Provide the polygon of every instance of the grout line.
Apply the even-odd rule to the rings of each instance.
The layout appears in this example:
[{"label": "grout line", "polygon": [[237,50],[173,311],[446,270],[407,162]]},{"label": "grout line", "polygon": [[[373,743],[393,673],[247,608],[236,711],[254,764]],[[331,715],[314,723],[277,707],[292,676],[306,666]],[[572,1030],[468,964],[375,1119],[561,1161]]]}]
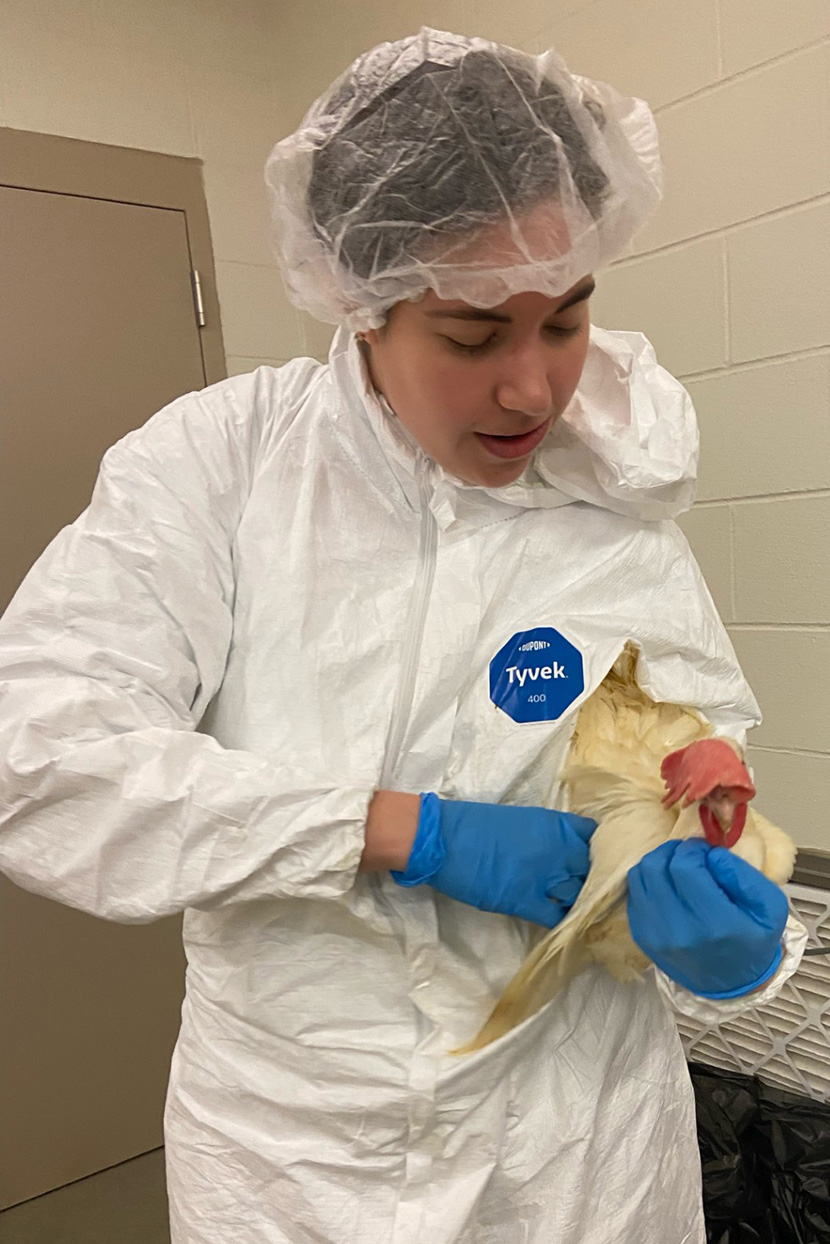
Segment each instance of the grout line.
[{"label": "grout line", "polygon": [[724,340],[724,357],[728,367],[732,361],[731,350],[731,344],[730,293],[730,287],[727,238],[721,237],[721,258],[723,293],[723,318]]},{"label": "grout line", "polygon": [[723,49],[721,0],[715,0],[715,23],[716,45],[717,70],[718,80],[724,79],[724,64]]},{"label": "grout line", "polygon": [[779,366],[787,362],[795,362],[809,358],[830,356],[830,346],[821,346],[800,350],[790,351],[782,354],[765,356],[745,362],[728,364],[721,367],[699,372],[685,373],[676,377],[683,384],[722,377],[772,366]]},{"label": "grout line", "polygon": [[244,361],[256,361],[263,360],[269,363],[277,363],[281,364],[292,360],[287,360],[265,355],[248,355],[237,353],[230,353],[227,357],[235,358]]},{"label": "grout line", "polygon": [[[562,20],[566,20],[579,14],[579,16],[603,1],[601,0],[573,0],[561,15]],[[544,29],[548,31],[549,46],[556,48],[556,40],[547,23]],[[468,8],[468,25],[476,25],[477,17],[474,10],[471,15]],[[467,0],[468,5],[475,7],[475,0]],[[575,68],[573,72],[579,72]],[[549,22],[553,20],[549,18]]]},{"label": "grout line", "polygon": [[729,631],[752,632],[764,632],[795,631],[807,633],[824,633],[830,630],[830,623],[804,623],[792,622],[770,623],[742,623],[734,622],[727,624]]},{"label": "grout line", "polygon": [[730,568],[730,604],[731,614],[734,619],[737,615],[737,565],[735,553],[735,525],[734,508],[731,504],[728,508]]},{"label": "grout line", "polygon": [[738,71],[714,83],[710,83],[686,95],[653,109],[655,117],[659,117],[681,105],[707,96],[729,87],[733,84],[758,75],[816,49],[830,45],[830,39],[825,35],[817,40]]},{"label": "grout line", "polygon": [[622,269],[657,255],[678,251],[704,240],[709,240],[720,236],[727,237],[750,226],[774,221],[830,202],[830,194],[823,192],[781,207],[771,209],[730,224],[721,226],[692,235],[671,241],[617,260],[609,267],[615,270]]},{"label": "grout line", "polygon": [[780,502],[807,499],[820,499],[830,497],[830,488],[815,489],[786,492],[753,494],[739,497],[721,498],[712,498],[696,502],[694,508],[711,508],[716,506],[750,504],[761,501]]},{"label": "grout line", "polygon": [[206,201],[207,197],[206,189],[204,185],[204,158],[198,149],[199,141],[199,135],[196,116],[196,107],[194,99],[194,91],[193,76],[187,63],[181,63],[181,70],[184,80],[184,91],[188,121],[188,126],[192,151],[195,157],[202,159],[202,184]]},{"label": "grout line", "polygon": [[830,759],[830,752],[813,749],[808,749],[785,747],[776,747],[768,745],[760,745],[748,741],[748,748],[751,750],[769,753],[775,753],[789,755],[806,756],[816,758],[823,758]]},{"label": "grout line", "polygon": [[214,262],[217,264],[250,268],[255,268],[266,272],[278,274],[280,270],[276,262],[272,264],[225,258],[215,256]]}]

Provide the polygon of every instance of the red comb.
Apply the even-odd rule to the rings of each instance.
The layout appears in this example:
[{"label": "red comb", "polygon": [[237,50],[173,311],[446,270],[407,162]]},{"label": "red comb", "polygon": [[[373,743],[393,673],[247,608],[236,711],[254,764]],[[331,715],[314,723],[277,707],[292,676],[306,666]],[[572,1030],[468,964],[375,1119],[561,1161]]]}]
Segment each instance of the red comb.
[{"label": "red comb", "polygon": [[661,775],[667,786],[667,793],[662,802],[667,808],[682,799],[684,807],[705,797],[719,786],[731,790],[745,802],[755,797],[756,789],[745,766],[728,743],[720,739],[711,738],[697,741],[666,756],[661,764]]}]

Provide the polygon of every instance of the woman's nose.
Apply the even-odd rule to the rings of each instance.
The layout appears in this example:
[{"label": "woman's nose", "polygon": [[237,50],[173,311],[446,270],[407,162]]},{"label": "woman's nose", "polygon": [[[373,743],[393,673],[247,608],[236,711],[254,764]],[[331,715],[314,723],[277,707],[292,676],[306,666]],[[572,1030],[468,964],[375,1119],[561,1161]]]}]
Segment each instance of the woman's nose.
[{"label": "woman's nose", "polygon": [[496,388],[496,400],[503,409],[522,413],[535,418],[544,418],[552,412],[554,404],[547,372],[546,361],[533,357],[531,352],[523,351],[514,358],[500,376]]}]

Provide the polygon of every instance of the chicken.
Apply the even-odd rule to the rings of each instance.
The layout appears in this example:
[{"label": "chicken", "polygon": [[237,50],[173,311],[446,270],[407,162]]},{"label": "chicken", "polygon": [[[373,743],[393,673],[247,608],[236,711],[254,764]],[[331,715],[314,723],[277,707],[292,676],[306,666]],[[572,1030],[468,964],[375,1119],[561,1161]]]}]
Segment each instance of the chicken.
[{"label": "chicken", "polygon": [[756,791],[735,742],[712,737],[712,728],[691,708],[651,701],[636,682],[637,649],[628,644],[598,689],[581,707],[566,766],[561,777],[570,810],[599,822],[591,840],[589,874],[573,908],[556,928],[543,935],[507,988],[478,1035],[459,1054],[481,1049],[542,1008],[586,963],[599,962],[620,982],[633,981],[650,963],[631,938],[626,909],[627,873],[643,856],[667,840],[704,836],[710,844],[726,846],[781,886],[791,877],[796,848],[786,834],[747,805]]}]

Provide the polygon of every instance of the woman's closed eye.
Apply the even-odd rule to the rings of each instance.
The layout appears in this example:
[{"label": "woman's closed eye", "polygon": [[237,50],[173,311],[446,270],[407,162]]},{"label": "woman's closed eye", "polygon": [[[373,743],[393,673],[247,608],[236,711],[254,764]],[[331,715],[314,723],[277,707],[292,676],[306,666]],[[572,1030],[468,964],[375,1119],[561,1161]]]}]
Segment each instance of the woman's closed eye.
[{"label": "woman's closed eye", "polygon": [[[452,346],[465,353],[472,354],[478,354],[483,353],[495,346],[499,340],[499,335],[496,331],[482,341],[474,342],[464,342],[445,335],[444,339]],[[571,326],[549,325],[543,330],[557,338],[566,338],[574,336],[585,327],[584,320]]]}]

